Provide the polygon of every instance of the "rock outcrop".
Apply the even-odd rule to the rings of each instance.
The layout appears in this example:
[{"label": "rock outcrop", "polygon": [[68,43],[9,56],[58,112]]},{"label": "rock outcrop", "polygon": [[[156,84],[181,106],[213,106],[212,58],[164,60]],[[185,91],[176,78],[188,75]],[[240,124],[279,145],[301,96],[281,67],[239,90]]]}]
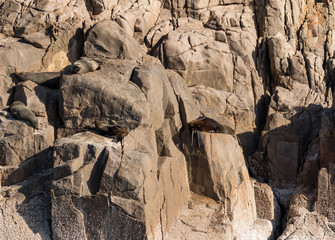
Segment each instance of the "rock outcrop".
[{"label": "rock outcrop", "polygon": [[[0,239],[239,239],[335,239],[334,187],[335,139],[335,115],[333,103],[335,57],[335,5],[332,1],[294,0],[287,1],[243,0],[131,0],[117,1],[95,0],[44,0],[40,1],[0,0]],[[38,130],[28,122],[13,117],[8,107],[15,101],[21,101],[38,118]],[[40,85],[29,79],[17,79],[21,72],[36,73],[51,72],[57,75],[57,85]],[[80,59],[92,59],[100,66],[84,73],[71,72],[71,64]],[[122,128],[125,133],[120,137],[112,137],[102,133],[96,123]],[[196,128],[192,124],[196,119],[209,119],[221,129]]]}]

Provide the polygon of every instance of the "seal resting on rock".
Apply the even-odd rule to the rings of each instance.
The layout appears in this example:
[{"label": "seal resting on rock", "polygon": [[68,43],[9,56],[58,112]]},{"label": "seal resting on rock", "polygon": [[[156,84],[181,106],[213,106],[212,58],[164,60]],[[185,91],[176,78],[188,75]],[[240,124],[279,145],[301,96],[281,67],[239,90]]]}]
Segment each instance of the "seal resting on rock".
[{"label": "seal resting on rock", "polygon": [[29,121],[31,124],[35,129],[39,129],[39,123],[37,118],[33,112],[29,109],[27,108],[25,104],[19,101],[15,101],[10,105],[9,109],[13,117],[19,120]]},{"label": "seal resting on rock", "polygon": [[97,120],[95,123],[96,127],[95,130],[100,134],[108,136],[115,137],[117,141],[119,141],[123,139],[128,133],[129,132],[127,128],[121,127],[115,124],[108,124]]},{"label": "seal resting on rock", "polygon": [[235,134],[233,129],[228,126],[224,126],[219,123],[213,119],[203,116],[200,117],[188,123],[191,133],[191,145],[193,145],[193,138],[194,134],[196,134],[198,142],[198,146],[199,148],[204,145],[202,137],[202,135],[198,133],[200,132],[221,133],[229,134],[233,135]]},{"label": "seal resting on rock", "polygon": [[30,80],[40,85],[41,85],[52,88],[58,89],[59,87],[60,76],[60,72],[35,72],[37,73],[31,72],[22,72],[20,73],[15,73],[15,74],[21,82],[22,81]]},{"label": "seal resting on rock", "polygon": [[219,123],[213,119],[203,116],[204,117],[200,117],[188,123],[189,128],[190,126],[191,131],[211,132],[220,133],[224,133],[224,127]]},{"label": "seal resting on rock", "polygon": [[81,74],[94,71],[98,69],[99,69],[100,66],[99,63],[98,63],[92,59],[84,58],[85,59],[78,60],[71,65],[71,72],[77,74]]}]

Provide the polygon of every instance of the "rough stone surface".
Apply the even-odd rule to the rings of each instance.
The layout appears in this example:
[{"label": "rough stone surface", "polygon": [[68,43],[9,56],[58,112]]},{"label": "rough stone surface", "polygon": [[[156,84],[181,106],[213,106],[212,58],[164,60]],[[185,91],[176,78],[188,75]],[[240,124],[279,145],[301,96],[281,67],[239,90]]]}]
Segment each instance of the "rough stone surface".
[{"label": "rough stone surface", "polygon": [[22,83],[17,84],[14,99],[14,101],[20,101],[24,103],[37,117],[43,118],[42,122],[44,122],[53,126],[56,127],[59,125],[58,109],[59,101],[59,89],[51,89],[37,84],[29,80]]},{"label": "rough stone surface", "polygon": [[126,31],[119,26],[115,21],[104,21],[95,25],[90,31],[86,41],[84,50],[85,56],[90,57],[95,57],[115,59],[118,58],[122,59],[126,59],[137,60],[140,56],[141,50],[139,44],[132,38],[128,35]]},{"label": "rough stone surface", "polygon": [[54,141],[54,128],[46,123],[42,123],[41,130],[36,130],[27,123],[19,120],[15,120],[6,110],[2,110],[0,117],[0,132],[1,136],[0,145],[2,153],[0,159],[0,165],[5,166],[14,166],[22,162],[28,158],[32,157],[44,150],[52,146]]},{"label": "rough stone surface", "polygon": [[[61,139],[56,143],[54,156],[55,160],[54,175],[54,180],[52,184],[52,195],[53,239],[70,239],[77,238],[90,239],[101,238],[106,239],[118,237],[144,239],[147,233],[149,238],[155,239],[166,233],[171,227],[181,207],[185,205],[188,194],[185,159],[177,149],[171,150],[171,157],[162,157],[158,158],[152,130],[144,128],[138,128],[130,133],[121,143],[113,143],[107,138],[103,138],[92,133],[81,133],[68,138]],[[107,223],[98,219],[110,219]],[[68,224],[64,224],[64,219],[68,219]],[[100,210],[99,214],[93,213]],[[86,228],[86,222],[90,223]]]},{"label": "rough stone surface", "polygon": [[[147,123],[148,116],[150,111],[146,99],[145,95],[137,85],[130,81],[131,75],[136,63],[132,62],[116,61],[109,63],[103,64],[100,70],[83,74],[71,74],[67,72],[63,74],[60,89],[61,118],[67,128],[83,128],[88,126],[94,128],[94,120],[105,120],[109,121],[112,119],[117,120],[122,119],[129,123],[130,128],[136,127],[142,121]],[[76,91],[75,95],[71,94]]]},{"label": "rough stone surface", "polygon": [[1,39],[0,42],[1,47],[0,48],[0,62],[1,66],[9,67],[13,67],[18,72],[23,72],[36,71],[42,68],[42,58],[45,52],[41,49],[36,48],[28,44],[20,42],[13,38],[7,38],[5,39]]},{"label": "rough stone surface", "polygon": [[17,80],[12,78],[11,76],[15,71],[13,67],[1,67],[0,72],[0,80],[1,78],[0,85],[0,106],[3,107],[9,105],[12,99],[15,87],[15,83]]},{"label": "rough stone surface", "polygon": [[46,240],[51,239],[51,230],[50,226],[51,214],[50,210],[51,208],[50,193],[49,193],[51,178],[51,171],[47,171],[46,173],[34,175],[18,185],[13,185],[1,188],[0,193],[0,207],[2,210],[0,214],[0,221],[1,225],[0,230],[1,238],[6,240],[9,239],[37,239]]},{"label": "rough stone surface", "polygon": [[[335,68],[335,3],[331,1],[295,0],[126,0],[122,1],[92,0],[0,0],[0,238],[13,239],[277,239],[334,239],[335,219],[333,206],[335,202],[333,178],[335,157],[334,146],[335,118],[333,104]],[[29,81],[19,82],[14,75],[21,72],[60,72],[60,89],[51,89]],[[23,101],[38,119],[42,128],[35,130],[28,123],[13,119],[7,108],[15,100]],[[189,123],[201,117],[212,119],[224,126],[224,133],[202,132],[191,129]],[[86,74],[72,74],[68,66],[85,56],[99,63],[100,68]],[[99,135],[96,126],[97,120],[128,132],[123,139],[114,139]]]},{"label": "rough stone surface", "polygon": [[257,218],[262,219],[266,219],[272,222],[274,231],[273,236],[277,235],[280,230],[276,228],[280,227],[280,223],[282,216],[281,209],[275,196],[271,188],[271,187],[264,183],[254,182],[255,200],[256,204]]}]

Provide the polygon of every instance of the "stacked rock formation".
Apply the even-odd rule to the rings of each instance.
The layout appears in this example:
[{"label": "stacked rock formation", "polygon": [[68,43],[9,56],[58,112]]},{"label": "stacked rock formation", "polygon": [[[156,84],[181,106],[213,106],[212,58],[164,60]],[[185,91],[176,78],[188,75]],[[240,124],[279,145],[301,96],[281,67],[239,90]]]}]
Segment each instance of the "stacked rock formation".
[{"label": "stacked rock formation", "polygon": [[[93,0],[0,0],[0,239],[225,239],[335,239],[335,184],[333,180],[335,172],[335,111],[333,104],[335,57],[335,3],[328,0],[127,0],[120,1]],[[38,119],[38,129],[11,114],[9,107],[15,101],[21,101]],[[88,71],[74,70],[72,64],[79,60],[92,61],[97,65]],[[43,78],[53,79],[47,85]]]}]

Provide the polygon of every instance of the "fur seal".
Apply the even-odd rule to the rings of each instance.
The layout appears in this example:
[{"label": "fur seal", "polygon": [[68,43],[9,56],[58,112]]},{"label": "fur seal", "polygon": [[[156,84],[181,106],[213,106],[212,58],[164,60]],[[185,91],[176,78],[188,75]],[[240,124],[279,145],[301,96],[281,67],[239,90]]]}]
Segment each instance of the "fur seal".
[{"label": "fur seal", "polygon": [[60,72],[35,72],[37,73],[31,72],[22,72],[20,73],[15,73],[15,74],[21,82],[22,81],[30,80],[40,85],[46,86],[46,87],[58,89],[59,88],[60,76]]},{"label": "fur seal", "polygon": [[198,142],[198,146],[199,148],[204,145],[202,137],[202,135],[198,133],[200,132],[221,133],[223,133],[233,135],[235,134],[234,130],[228,126],[224,126],[219,123],[213,119],[203,116],[200,117],[188,123],[191,133],[191,145],[193,145],[193,138],[194,134],[196,134]]},{"label": "fur seal", "polygon": [[99,69],[100,66],[99,63],[98,63],[92,59],[85,59],[78,60],[71,65],[71,72],[77,74],[81,74],[94,71],[98,69]]},{"label": "fur seal", "polygon": [[35,129],[39,129],[39,123],[37,118],[33,112],[29,109],[27,108],[25,104],[19,101],[16,101],[12,103],[9,108],[12,116],[17,119],[20,120],[29,121],[31,124]]},{"label": "fur seal", "polygon": [[204,117],[200,117],[188,123],[188,125],[192,131],[210,132],[221,133],[225,133],[224,128],[222,125],[213,119],[203,116]]},{"label": "fur seal", "polygon": [[95,123],[96,127],[95,130],[100,134],[108,136],[115,137],[117,141],[119,141],[123,139],[128,133],[129,132],[127,128],[121,127],[115,124],[107,124],[97,120]]}]

